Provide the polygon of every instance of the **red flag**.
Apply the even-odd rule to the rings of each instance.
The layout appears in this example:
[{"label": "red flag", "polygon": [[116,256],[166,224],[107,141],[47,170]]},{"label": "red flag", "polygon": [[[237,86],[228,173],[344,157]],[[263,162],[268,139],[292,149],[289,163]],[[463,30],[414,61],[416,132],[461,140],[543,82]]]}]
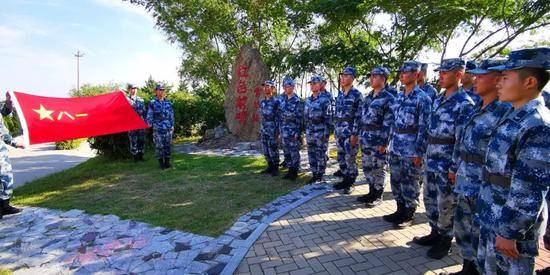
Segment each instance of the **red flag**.
[{"label": "red flag", "polygon": [[17,92],[13,92],[13,100],[22,124],[26,144],[33,144],[60,141],[79,138],[96,136],[146,128],[148,126],[133,109],[125,97],[124,92],[116,92],[89,97],[63,98],[46,97]]}]

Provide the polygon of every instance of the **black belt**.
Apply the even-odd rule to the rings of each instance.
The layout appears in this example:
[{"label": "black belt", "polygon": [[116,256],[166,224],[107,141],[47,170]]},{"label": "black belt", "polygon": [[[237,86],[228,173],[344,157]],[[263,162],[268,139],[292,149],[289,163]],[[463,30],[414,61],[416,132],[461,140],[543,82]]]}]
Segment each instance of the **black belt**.
[{"label": "black belt", "polygon": [[362,130],[367,131],[378,131],[382,130],[382,127],[373,125],[364,125],[363,127],[362,125]]},{"label": "black belt", "polygon": [[428,144],[433,144],[448,145],[452,145],[455,143],[455,139],[453,138],[438,138],[430,136],[428,136]]},{"label": "black belt", "polygon": [[325,119],[323,118],[318,118],[314,119],[312,119],[310,120],[314,123],[324,123],[325,121]]},{"label": "black belt", "polygon": [[484,165],[484,157],[480,155],[474,154],[469,154],[465,152],[461,152],[460,155],[460,157],[463,161],[480,165]]},{"label": "black belt", "polygon": [[297,119],[284,119],[283,121],[286,123],[299,123],[295,120]]},{"label": "black belt", "polygon": [[345,122],[352,123],[353,121],[353,119],[343,118],[336,118],[336,121],[339,122]]},{"label": "black belt", "polygon": [[410,127],[412,128],[396,128],[395,131],[396,133],[401,134],[416,134],[418,132],[418,128],[414,127]]},{"label": "black belt", "polygon": [[497,174],[491,173],[484,169],[483,172],[483,180],[492,184],[507,188],[509,188],[511,184],[511,178],[506,176],[504,176]]}]

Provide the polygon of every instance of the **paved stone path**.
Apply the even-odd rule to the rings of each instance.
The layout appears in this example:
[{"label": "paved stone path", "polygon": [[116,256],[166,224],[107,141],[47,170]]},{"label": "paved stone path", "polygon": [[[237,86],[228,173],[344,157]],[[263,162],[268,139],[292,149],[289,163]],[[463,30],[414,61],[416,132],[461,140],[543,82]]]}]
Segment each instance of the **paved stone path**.
[{"label": "paved stone path", "polygon": [[[0,223],[0,267],[13,270],[15,274],[61,274],[70,273],[87,274],[92,273],[113,274],[143,273],[148,274],[230,274],[234,272],[241,274],[350,274],[354,273],[377,274],[391,273],[402,274],[417,274],[456,270],[460,257],[456,252],[451,256],[439,261],[428,260],[425,256],[426,249],[409,243],[413,236],[429,233],[422,207],[417,215],[417,223],[412,227],[402,230],[394,230],[380,218],[383,214],[394,212],[395,207],[387,187],[385,196],[386,202],[374,209],[366,209],[354,201],[357,196],[367,191],[368,187],[359,185],[354,194],[347,196],[331,191],[330,186],[337,178],[326,175],[324,183],[308,185],[296,190],[242,216],[221,236],[213,238],[121,219],[113,215],[89,215],[79,210],[61,211],[30,207],[25,208],[21,214],[5,217]],[[257,156],[259,152],[240,148],[220,151],[200,149],[192,144],[177,147],[177,151],[198,154],[235,156],[240,155]],[[540,255],[546,262],[539,260],[538,264],[549,265],[550,253]],[[336,166],[334,160],[329,160],[329,173],[334,172]],[[307,168],[307,157],[302,151],[302,168]],[[363,183],[361,175],[358,184]]]}]

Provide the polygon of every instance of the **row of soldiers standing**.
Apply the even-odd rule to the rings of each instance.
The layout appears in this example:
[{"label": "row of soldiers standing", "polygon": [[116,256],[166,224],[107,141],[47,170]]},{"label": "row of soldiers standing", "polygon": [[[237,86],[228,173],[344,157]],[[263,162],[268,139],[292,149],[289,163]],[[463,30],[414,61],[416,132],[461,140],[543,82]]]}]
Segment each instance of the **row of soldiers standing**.
[{"label": "row of soldiers standing", "polygon": [[[364,97],[352,86],[357,72],[353,67],[346,67],[339,76],[341,88],[332,110],[330,93],[321,90],[324,79],[316,75],[310,79],[312,95],[306,99],[305,106],[293,92],[294,82],[290,77],[283,81],[284,94],[279,98],[274,98],[274,82],[265,81],[266,98],[260,104],[262,117],[261,138],[268,167],[264,172],[277,175],[279,165],[277,140],[280,133],[286,165],[289,169],[286,178],[296,179],[300,161],[299,149],[302,132],[305,128],[310,167],[313,175],[310,182],[321,180],[326,167],[329,130],[333,124],[340,170],[334,174],[343,178],[333,188],[350,193],[357,177],[356,155],[361,147],[363,171],[369,187],[369,193],[357,199],[372,208],[382,201],[387,166],[389,165],[391,188],[397,204],[396,212],[382,217],[397,228],[403,228],[412,224],[419,201],[420,191],[423,185],[423,197],[431,231],[430,235],[413,238],[415,243],[430,247],[428,254],[429,258],[440,259],[449,254],[454,236],[464,259],[462,270],[456,274],[499,273],[530,274],[534,272],[534,258],[538,252],[538,240],[544,230],[547,213],[545,200],[550,184],[550,112],[544,102],[542,90],[548,81],[550,65],[550,48],[537,48],[511,52],[507,60],[484,59],[479,66],[457,58],[444,60],[438,69],[440,86],[444,91],[440,94],[431,86],[425,83],[425,65],[415,61],[408,61],[398,70],[400,82],[405,88],[403,92],[398,92],[386,83],[390,71],[383,67],[375,67],[369,75],[372,91]],[[460,86],[462,80],[470,87]]]}]

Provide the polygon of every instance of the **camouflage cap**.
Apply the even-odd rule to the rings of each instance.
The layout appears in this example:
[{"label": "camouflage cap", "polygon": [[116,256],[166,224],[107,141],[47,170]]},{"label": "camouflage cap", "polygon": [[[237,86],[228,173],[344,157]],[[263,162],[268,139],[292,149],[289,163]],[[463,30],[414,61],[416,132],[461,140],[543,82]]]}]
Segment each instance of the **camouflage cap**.
[{"label": "camouflage cap", "polygon": [[127,90],[128,90],[132,89],[137,88],[137,87],[130,83],[128,83],[127,86]]},{"label": "camouflage cap", "polygon": [[490,72],[489,68],[498,66],[502,65],[506,63],[506,59],[483,59],[477,68],[473,69],[466,70],[467,73],[478,75],[481,74],[485,74]]},{"label": "camouflage cap", "polygon": [[466,71],[476,69],[478,67],[478,63],[476,61],[472,60],[468,60],[465,65],[465,67]]},{"label": "camouflage cap", "polygon": [[262,86],[266,86],[275,87],[275,82],[272,80],[265,80],[263,84],[262,82]]},{"label": "camouflage cap", "polygon": [[165,89],[164,85],[160,84],[157,84],[155,88],[155,90],[164,91]]},{"label": "camouflage cap", "polygon": [[434,70],[435,71],[443,71],[441,72],[450,71],[456,69],[464,69],[465,65],[465,63],[463,59],[459,58],[453,58],[451,59],[446,59],[442,61],[439,67]]},{"label": "camouflage cap", "polygon": [[489,70],[495,71],[514,70],[528,67],[529,68],[538,68],[546,70],[550,70],[550,48],[546,47],[541,48],[527,49],[523,49],[515,51],[511,51],[505,64],[500,66],[490,67]]},{"label": "camouflage cap", "polygon": [[406,72],[415,71],[419,71],[420,67],[421,67],[421,63],[417,61],[411,60],[413,61],[405,61],[403,65],[403,66],[398,69],[398,72]]},{"label": "camouflage cap", "polygon": [[326,84],[327,81],[325,77],[321,75],[319,75],[319,76],[321,80],[321,82],[325,82]]},{"label": "camouflage cap", "polygon": [[283,86],[295,86],[295,80],[291,77],[289,76],[285,76],[283,80]]},{"label": "camouflage cap", "polygon": [[340,73],[343,75],[353,75],[351,76],[356,77],[357,73],[357,70],[353,67],[347,66],[349,67],[345,67],[343,71]]},{"label": "camouflage cap", "polygon": [[323,81],[322,77],[318,75],[313,75],[307,83],[319,83]]},{"label": "camouflage cap", "polygon": [[372,75],[382,75],[388,77],[390,73],[390,70],[388,68],[381,66],[377,67],[375,67],[371,72],[367,74],[367,77],[370,77]]}]

